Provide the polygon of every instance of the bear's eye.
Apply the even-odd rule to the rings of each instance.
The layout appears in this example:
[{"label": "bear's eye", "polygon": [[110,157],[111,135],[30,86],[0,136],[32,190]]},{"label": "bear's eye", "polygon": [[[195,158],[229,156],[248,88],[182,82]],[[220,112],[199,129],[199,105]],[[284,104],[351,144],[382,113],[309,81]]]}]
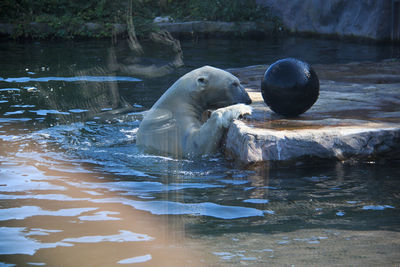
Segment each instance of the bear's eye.
[{"label": "bear's eye", "polygon": [[199,83],[204,84],[206,83],[206,79],[203,77],[199,77],[197,80]]},{"label": "bear's eye", "polygon": [[239,83],[235,81],[235,83],[234,81],[232,85],[235,87],[238,87],[239,85]]}]

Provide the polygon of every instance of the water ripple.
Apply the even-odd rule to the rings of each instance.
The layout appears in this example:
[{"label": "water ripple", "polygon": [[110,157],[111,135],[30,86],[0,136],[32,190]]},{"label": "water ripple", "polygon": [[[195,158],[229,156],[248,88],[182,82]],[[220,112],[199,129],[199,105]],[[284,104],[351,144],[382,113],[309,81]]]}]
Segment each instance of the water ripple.
[{"label": "water ripple", "polygon": [[27,237],[25,232],[27,228],[21,227],[0,227],[0,236],[2,237],[0,240],[0,255],[21,254],[34,255],[37,250],[45,248],[54,248],[60,246],[72,246],[74,245],[63,242],[47,243],[42,243],[34,239]]},{"label": "water ripple", "polygon": [[23,206],[21,207],[4,209],[0,209],[0,221],[13,220],[22,220],[30,217],[37,216],[55,216],[70,217],[79,215],[85,212],[96,210],[98,208],[79,208],[61,209],[56,211],[52,210],[43,210],[42,208],[35,206]]},{"label": "water ripple", "polygon": [[0,81],[9,82],[21,83],[32,82],[47,82],[51,81],[74,82],[84,81],[89,82],[113,82],[117,81],[132,82],[138,82],[143,81],[137,78],[124,76],[77,76],[73,77],[44,77],[36,78],[28,77],[6,78],[0,78]]},{"label": "water ripple", "polygon": [[141,263],[146,262],[152,259],[152,256],[150,254],[146,254],[146,255],[134,257],[125,259],[118,261],[119,264],[126,264]]},{"label": "water ripple", "polygon": [[221,219],[234,219],[257,216],[264,216],[263,211],[257,209],[245,207],[221,205],[209,202],[197,203],[185,203],[166,201],[138,201],[121,198],[109,198],[107,199],[95,199],[91,202],[100,203],[120,203],[131,206],[138,210],[144,210],[156,215],[183,215],[185,214],[197,216],[208,216]]},{"label": "water ripple", "polygon": [[146,241],[150,241],[154,240],[154,238],[146,234],[140,234],[125,230],[119,230],[119,234],[113,235],[109,235],[85,236],[74,238],[66,238],[62,240],[62,242],[81,243],[89,243],[110,242],[129,242]]}]

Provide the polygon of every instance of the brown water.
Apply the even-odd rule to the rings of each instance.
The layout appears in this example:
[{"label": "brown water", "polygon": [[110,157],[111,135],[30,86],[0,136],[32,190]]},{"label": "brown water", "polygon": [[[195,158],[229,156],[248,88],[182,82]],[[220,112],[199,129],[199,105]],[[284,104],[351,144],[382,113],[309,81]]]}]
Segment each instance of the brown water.
[{"label": "brown water", "polygon": [[0,265],[9,266],[111,266],[125,264],[142,264],[152,266],[319,266],[323,265],[334,266],[395,266],[400,264],[400,193],[400,170],[398,162],[327,163],[307,166],[271,166],[267,164],[250,169],[240,169],[216,155],[194,160],[180,160],[141,153],[135,146],[135,134],[144,111],[149,108],[177,77],[193,68],[208,64],[223,68],[269,63],[286,56],[300,57],[309,62],[322,64],[369,60],[374,61],[396,56],[392,46],[375,46],[310,39],[289,39],[276,41],[203,41],[199,43],[186,42],[182,44],[185,66],[161,77],[150,78],[113,69],[110,65],[110,53],[122,64],[165,65],[172,56],[153,44],[146,46],[146,55],[137,60],[124,42],[112,47],[108,41],[19,43],[9,42],[0,43],[0,189]]}]

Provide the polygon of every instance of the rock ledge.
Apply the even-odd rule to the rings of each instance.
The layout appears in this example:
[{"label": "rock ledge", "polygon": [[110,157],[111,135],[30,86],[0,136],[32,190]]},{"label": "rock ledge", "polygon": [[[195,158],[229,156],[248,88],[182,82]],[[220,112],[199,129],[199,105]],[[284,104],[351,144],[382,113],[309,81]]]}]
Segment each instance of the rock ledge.
[{"label": "rock ledge", "polygon": [[307,158],[335,158],[339,160],[345,160],[351,158],[365,158],[382,156],[394,150],[399,149],[400,141],[400,126],[395,124],[383,123],[369,124],[357,126],[335,127],[326,127],[319,129],[287,130],[262,129],[247,126],[243,121],[236,121],[229,130],[226,142],[226,149],[244,164],[248,164],[266,161],[286,161]]},{"label": "rock ledge", "polygon": [[275,114],[264,104],[258,84],[267,66],[255,66],[246,68],[229,70],[241,79],[253,101],[253,115],[245,120],[238,120],[234,121],[228,131],[225,143],[225,151],[227,155],[242,164],[247,165],[267,161],[296,161],[310,159],[362,160],[367,159],[393,158],[400,159],[400,82],[396,79],[386,79],[389,72],[393,76],[400,77],[400,62],[382,62],[380,63],[354,63],[341,65],[313,66],[321,80],[320,96],[317,102],[309,111],[296,118],[288,118]]}]

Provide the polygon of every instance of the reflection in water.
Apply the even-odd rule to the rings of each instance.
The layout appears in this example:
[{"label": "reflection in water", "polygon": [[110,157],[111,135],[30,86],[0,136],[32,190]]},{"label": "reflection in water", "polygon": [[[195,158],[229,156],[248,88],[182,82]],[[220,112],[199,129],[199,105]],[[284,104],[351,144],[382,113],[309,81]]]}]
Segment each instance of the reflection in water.
[{"label": "reflection in water", "polygon": [[[99,263],[93,258],[100,258],[109,265],[145,262],[164,265],[190,263],[194,265],[237,264],[244,262],[255,264],[270,262],[278,265],[283,262],[295,264],[290,259],[301,259],[301,253],[307,253],[307,245],[324,252],[332,245],[346,250],[362,242],[376,242],[376,246],[358,251],[359,255],[372,255],[378,246],[384,246],[388,254],[380,260],[387,263],[396,259],[395,249],[399,236],[392,231],[399,231],[398,217],[399,197],[397,191],[399,170],[395,165],[363,164],[359,166],[341,163],[329,164],[320,167],[298,166],[294,169],[264,165],[253,170],[236,169],[219,157],[204,158],[199,160],[180,160],[152,155],[141,154],[130,140],[134,140],[136,134],[127,127],[139,127],[128,120],[106,125],[77,123],[57,126],[23,135],[24,140],[16,141],[11,138],[1,139],[5,149],[1,151],[1,171],[0,202],[5,203],[0,211],[1,231],[8,233],[0,245],[3,255],[27,255],[23,258],[3,258],[6,263],[31,262],[44,262],[51,265],[56,254],[58,260],[81,255],[79,263]],[[99,255],[109,250],[118,251],[104,258]],[[370,234],[365,237],[360,230]],[[11,242],[19,246],[7,246]],[[70,261],[73,266],[78,261]]]},{"label": "reflection in water", "polygon": [[0,255],[3,254],[4,255],[21,254],[34,255],[37,250],[41,249],[50,248],[54,248],[58,246],[72,246],[65,243],[60,242],[52,243],[42,243],[35,240],[36,239],[29,238],[30,235],[48,235],[53,232],[59,232],[59,230],[31,229],[33,230],[30,233],[26,228],[20,227],[0,227],[0,233],[2,237],[0,244]]},{"label": "reflection in water", "polygon": [[[141,263],[151,266],[197,266],[250,265],[263,266],[340,264],[349,266],[375,264],[390,265],[399,261],[398,249],[399,243],[400,171],[396,163],[330,163],[313,166],[299,165],[279,167],[267,164],[250,169],[239,169],[218,155],[192,160],[180,160],[143,153],[135,146],[136,132],[143,114],[176,78],[191,69],[207,64],[223,67],[268,63],[278,57],[294,56],[293,44],[308,48],[303,53],[308,61],[317,61],[321,56],[335,62],[352,59],[355,50],[340,44],[296,39],[283,42],[250,42],[207,41],[196,43],[184,43],[186,67],[175,70],[182,55],[177,46],[171,45],[167,55],[154,43],[143,46],[144,54],[138,55],[119,41],[110,48],[108,43],[36,44],[12,47],[0,43],[9,56],[0,55],[2,69],[0,90],[0,264],[34,265],[101,266]],[[360,44],[358,58],[370,56],[374,59],[388,51]],[[332,45],[339,47],[333,56],[328,58],[326,47]],[[167,35],[162,41],[172,42]],[[6,62],[21,62],[11,66]],[[141,73],[134,69],[146,70]]]},{"label": "reflection in water", "polygon": [[[7,79],[0,78],[0,81],[16,83],[37,82],[62,81],[60,82],[77,82],[81,81],[88,82],[115,82],[119,81],[138,82],[142,80],[135,78],[131,77],[113,76],[75,76],[73,77],[46,77],[34,78],[30,77],[10,78],[5,78]],[[32,89],[36,89],[38,88],[32,87],[28,87],[27,90]],[[20,91],[20,89],[14,89],[16,88],[12,89],[10,89],[15,91]],[[4,90],[10,91],[11,90],[7,88],[5,89],[1,89]]]},{"label": "reflection in water", "polygon": [[[120,71],[121,73],[143,77],[150,78],[156,78],[165,76],[170,74],[178,68],[184,66],[183,57],[183,53],[181,47],[180,42],[172,37],[170,33],[166,31],[162,31],[160,32],[154,32],[150,34],[150,38],[153,42],[161,44],[167,47],[173,54],[173,60],[169,62],[162,65],[153,64],[139,63],[142,61],[146,61],[137,56],[138,53],[136,47],[131,45],[133,43],[137,43],[137,41],[130,41],[129,43],[132,50],[136,52],[126,58],[119,60],[116,55],[115,48],[110,49],[110,55],[109,57],[110,61],[108,65],[113,71]],[[141,49],[139,54],[143,54]],[[166,52],[165,50],[162,51]]]},{"label": "reflection in water", "polygon": [[120,264],[128,264],[141,263],[149,261],[153,258],[152,257],[150,254],[146,254],[146,255],[134,257],[132,258],[124,259],[117,262]]},{"label": "reflection in water", "polygon": [[0,255],[9,255],[4,258],[0,257],[1,262],[20,264],[30,262],[46,263],[48,265],[57,265],[57,262],[64,262],[68,267],[78,264],[104,266],[150,261],[155,265],[175,266],[181,263],[196,262],[200,264],[204,260],[201,251],[192,253],[182,246],[184,236],[172,235],[175,226],[165,223],[163,219],[154,218],[139,212],[123,201],[112,201],[120,198],[129,201],[129,197],[122,193],[134,189],[135,185],[121,182],[114,184],[108,175],[89,170],[81,164],[77,164],[75,160],[71,162],[61,154],[48,148],[45,144],[38,145],[34,139],[29,141],[29,146],[16,153],[7,149],[1,150],[0,171],[1,186],[0,201],[4,204],[11,201],[12,205],[0,208],[0,236]]},{"label": "reflection in water", "polygon": [[145,234],[138,234],[130,232],[130,231],[121,230],[120,229],[119,234],[115,235],[103,236],[86,236],[75,238],[67,238],[62,240],[62,241],[75,243],[89,243],[110,242],[127,242],[146,241],[150,241],[155,239]]},{"label": "reflection in water", "polygon": [[22,220],[34,216],[76,216],[82,213],[94,210],[97,208],[81,208],[65,209],[61,209],[56,211],[44,210],[39,207],[35,206],[22,206],[22,207],[3,209],[0,212],[0,220],[3,221],[15,219],[16,220]]}]

